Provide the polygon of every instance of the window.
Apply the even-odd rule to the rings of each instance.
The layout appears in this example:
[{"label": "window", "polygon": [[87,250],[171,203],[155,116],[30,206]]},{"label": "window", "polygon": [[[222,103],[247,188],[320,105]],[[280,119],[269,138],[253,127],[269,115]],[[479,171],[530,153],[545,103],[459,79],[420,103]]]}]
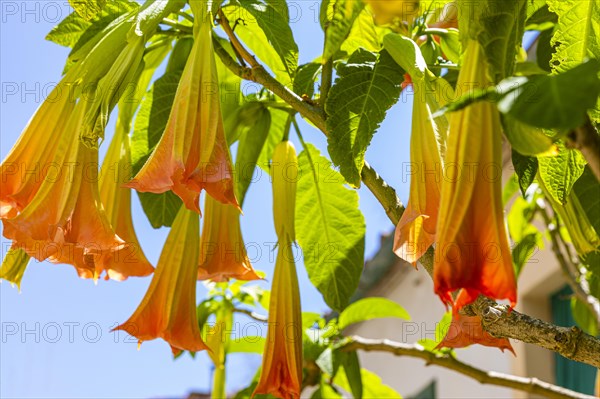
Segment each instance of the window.
[{"label": "window", "polygon": [[[555,353],[555,372],[556,384],[585,394],[594,395],[594,389],[596,369],[589,365],[567,359]],[[571,311],[571,300],[572,292],[570,287],[566,286],[551,296],[551,301],[553,320],[555,324],[566,327],[572,326],[576,324]]]}]

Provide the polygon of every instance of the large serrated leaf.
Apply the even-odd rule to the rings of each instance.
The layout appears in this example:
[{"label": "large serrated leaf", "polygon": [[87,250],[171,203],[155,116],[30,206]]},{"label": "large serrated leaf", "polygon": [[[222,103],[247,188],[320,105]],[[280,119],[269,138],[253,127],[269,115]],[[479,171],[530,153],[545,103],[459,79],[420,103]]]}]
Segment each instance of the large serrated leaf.
[{"label": "large serrated leaf", "polygon": [[364,3],[360,0],[334,0],[329,5],[334,7],[332,17],[326,26],[325,31],[325,44],[322,59],[325,61],[330,59],[341,47],[343,43],[349,35],[355,20],[364,8]]},{"label": "large serrated leaf", "polygon": [[566,148],[562,142],[557,142],[558,153],[556,156],[538,157],[540,179],[542,179],[550,194],[558,203],[565,204],[573,186],[579,177],[583,174],[586,163],[586,161],[579,151]]},{"label": "large serrated leaf", "polygon": [[368,146],[375,132],[385,117],[386,111],[397,101],[400,94],[404,73],[386,50],[379,53],[373,53],[360,48],[351,56],[346,64],[338,69],[338,77],[329,93],[325,108],[328,115],[327,126],[330,133],[328,137],[328,150],[335,164],[340,166],[340,171],[348,183],[356,187],[360,186],[360,174],[364,165],[365,155]]},{"label": "large serrated leaf", "polygon": [[90,20],[83,19],[77,12],[71,13],[47,34],[46,39],[60,45],[73,48],[83,36],[92,37],[106,27],[113,20],[119,16],[139,8],[139,4],[126,0],[112,0],[107,3],[100,13]]},{"label": "large serrated leaf", "polygon": [[[549,9],[558,15],[558,21],[550,44],[556,48],[551,60],[551,66],[554,72],[563,72],[573,68],[588,58],[600,59],[600,0],[548,0]],[[600,126],[600,98],[598,98],[596,105],[589,113],[590,117],[596,126]]]},{"label": "large serrated leaf", "polygon": [[275,8],[271,4],[258,0],[239,0],[239,4],[253,17],[260,28],[264,33],[269,43],[279,56],[289,76],[292,80],[298,65],[298,48],[293,36],[292,30],[286,20],[287,12],[285,16],[280,15],[281,7]]},{"label": "large serrated leaf", "polygon": [[330,161],[323,157],[315,147],[309,144],[298,158],[301,175],[298,182],[296,212],[296,235],[304,254],[304,262],[310,280],[323,296],[326,303],[334,310],[341,311],[346,307],[351,296],[357,287],[364,263],[365,225],[364,217],[358,207],[358,194],[344,186],[344,179],[331,166]]}]

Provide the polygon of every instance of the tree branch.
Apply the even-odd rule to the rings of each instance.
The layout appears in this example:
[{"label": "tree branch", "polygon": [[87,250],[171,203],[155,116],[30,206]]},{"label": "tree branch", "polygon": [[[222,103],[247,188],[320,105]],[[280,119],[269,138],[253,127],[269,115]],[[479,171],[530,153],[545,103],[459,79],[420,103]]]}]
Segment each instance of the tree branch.
[{"label": "tree branch", "polygon": [[[486,297],[479,297],[477,301],[464,309],[474,315],[482,316],[484,330],[497,337],[507,337],[534,344],[559,353],[567,358],[600,367],[600,340],[586,334],[576,328],[570,329],[556,326],[522,314],[501,305]],[[240,66],[218,42],[214,40],[216,53],[224,64],[235,74],[243,79],[250,80],[262,85],[287,103],[326,135],[328,131],[323,108],[308,103],[275,79],[259,64],[251,68]],[[396,194],[395,190],[386,183],[366,161],[361,174],[362,180],[384,208],[391,222],[396,225],[405,210]],[[425,265],[428,272],[432,275],[433,252],[429,250],[420,262]]]},{"label": "tree branch", "polygon": [[375,340],[354,336],[344,341],[338,348],[348,351],[356,350],[389,352],[397,356],[406,356],[420,358],[426,361],[427,366],[431,364],[449,369],[472,378],[483,384],[488,384],[506,387],[555,399],[591,399],[595,397],[573,391],[533,378],[526,378],[490,371],[484,371],[462,362],[451,356],[428,351],[419,345],[412,345],[386,340]]}]

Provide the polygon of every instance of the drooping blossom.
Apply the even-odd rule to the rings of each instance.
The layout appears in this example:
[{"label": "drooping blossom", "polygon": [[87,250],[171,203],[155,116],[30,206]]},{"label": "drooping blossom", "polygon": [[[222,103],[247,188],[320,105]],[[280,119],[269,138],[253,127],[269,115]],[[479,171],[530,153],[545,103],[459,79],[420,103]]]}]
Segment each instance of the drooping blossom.
[{"label": "drooping blossom", "polygon": [[[434,290],[446,304],[455,304],[451,293],[460,289],[464,290],[461,302],[456,304],[458,308],[475,300],[480,294],[497,299],[507,299],[514,305],[517,298],[515,277],[503,218],[502,187],[502,149],[500,117],[495,104],[483,100],[451,114],[445,159],[436,237],[436,253],[434,265]],[[463,57],[464,61],[457,84],[457,88],[487,87],[492,82],[488,75],[488,68],[483,49],[477,40],[469,40]]]},{"label": "drooping blossom", "polygon": [[199,249],[199,216],[182,206],[173,223],[160,257],[149,287],[140,304],[131,317],[124,323],[114,329],[122,330],[137,338],[140,344],[145,341],[161,338],[168,342],[175,354],[182,350],[199,351],[207,348],[201,337],[196,310],[196,292],[197,262]]}]

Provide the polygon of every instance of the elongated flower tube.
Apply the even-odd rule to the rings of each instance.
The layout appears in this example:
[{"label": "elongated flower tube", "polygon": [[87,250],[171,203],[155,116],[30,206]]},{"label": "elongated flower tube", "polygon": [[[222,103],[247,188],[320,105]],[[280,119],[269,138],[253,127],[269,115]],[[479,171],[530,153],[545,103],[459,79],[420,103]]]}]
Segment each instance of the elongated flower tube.
[{"label": "elongated flower tube", "polygon": [[142,192],[160,193],[171,190],[182,199],[187,208],[200,213],[199,204],[199,197],[201,190],[205,189],[209,195],[223,203],[228,203],[238,206],[234,191],[231,157],[226,142],[220,106],[218,76],[212,43],[210,19],[199,16],[196,21],[195,38],[194,44],[180,80],[166,128],[156,148],[140,171],[127,186]]},{"label": "elongated flower tube", "polygon": [[70,97],[69,86],[65,77],[48,96],[38,109],[29,122],[16,143],[0,166],[1,171],[0,186],[0,219],[13,218],[29,204],[41,186],[47,175],[54,173],[56,169],[56,165],[52,163],[59,142],[57,138],[61,136],[75,105],[75,101]]},{"label": "elongated flower tube", "polygon": [[14,244],[38,260],[48,259],[53,262],[74,264],[81,276],[87,278],[98,278],[102,271],[111,268],[102,262],[102,256],[108,252],[124,248],[125,244],[114,232],[101,205],[98,189],[98,151],[83,145],[78,137],[85,108],[84,102],[78,102],[58,140],[51,163],[53,167],[52,172],[44,177],[42,183],[27,205],[15,217],[3,219],[4,229],[4,236],[14,241]]},{"label": "elongated flower tube", "polygon": [[200,253],[198,275],[198,279],[203,280],[209,279],[215,282],[225,282],[232,278],[243,280],[255,280],[260,278],[255,272],[247,255],[241,231],[238,209],[231,205],[221,203],[207,195],[205,200],[204,217],[204,223],[200,243]]},{"label": "elongated flower tube", "polygon": [[199,351],[207,348],[201,337],[196,311],[196,284],[199,235],[199,216],[182,206],[175,219],[163,249],[150,285],[141,303],[131,317],[113,330],[123,330],[136,337],[140,342],[161,338],[168,342],[173,352],[177,353],[182,350]]},{"label": "elongated flower tube", "polygon": [[[511,256],[503,220],[503,206],[501,196],[502,155],[501,150],[501,127],[498,111],[495,104],[482,100],[450,115],[450,126],[448,135],[437,227],[436,254],[434,265],[434,290],[446,304],[453,304],[459,308],[473,301],[481,294],[497,299],[507,299],[514,305],[517,298],[516,285]],[[491,82],[487,75],[487,64],[483,50],[477,40],[469,40],[464,56],[464,60],[456,88],[474,87],[487,87]],[[465,292],[460,302],[454,303],[451,293],[462,288]]]},{"label": "elongated flower tube", "polygon": [[278,236],[278,248],[269,307],[269,323],[260,379],[253,394],[271,394],[280,398],[300,398],[302,375],[302,326],[299,287],[292,248],[294,237],[294,220],[296,187],[295,180],[286,178],[285,167],[297,163],[295,149],[289,141],[284,141],[275,148],[272,167],[273,177],[273,204],[275,228]]},{"label": "elongated flower tube", "polygon": [[407,207],[396,228],[394,242],[394,251],[399,257],[416,266],[416,262],[434,242],[436,229],[443,167],[437,140],[437,127],[432,116],[431,110],[425,99],[425,83],[420,80],[413,83],[414,91],[413,110],[410,154],[411,158],[411,171],[410,194]]},{"label": "elongated flower tube", "polygon": [[115,231],[126,243],[127,247],[120,250],[105,252],[103,261],[111,265],[105,277],[117,280],[123,280],[130,276],[146,276],[151,274],[154,269],[144,254],[134,229],[131,212],[131,190],[121,185],[130,179],[131,171],[131,156],[129,144],[129,137],[119,118],[115,134],[107,151],[102,167],[99,184],[101,200],[106,209],[106,214],[108,219]]}]

